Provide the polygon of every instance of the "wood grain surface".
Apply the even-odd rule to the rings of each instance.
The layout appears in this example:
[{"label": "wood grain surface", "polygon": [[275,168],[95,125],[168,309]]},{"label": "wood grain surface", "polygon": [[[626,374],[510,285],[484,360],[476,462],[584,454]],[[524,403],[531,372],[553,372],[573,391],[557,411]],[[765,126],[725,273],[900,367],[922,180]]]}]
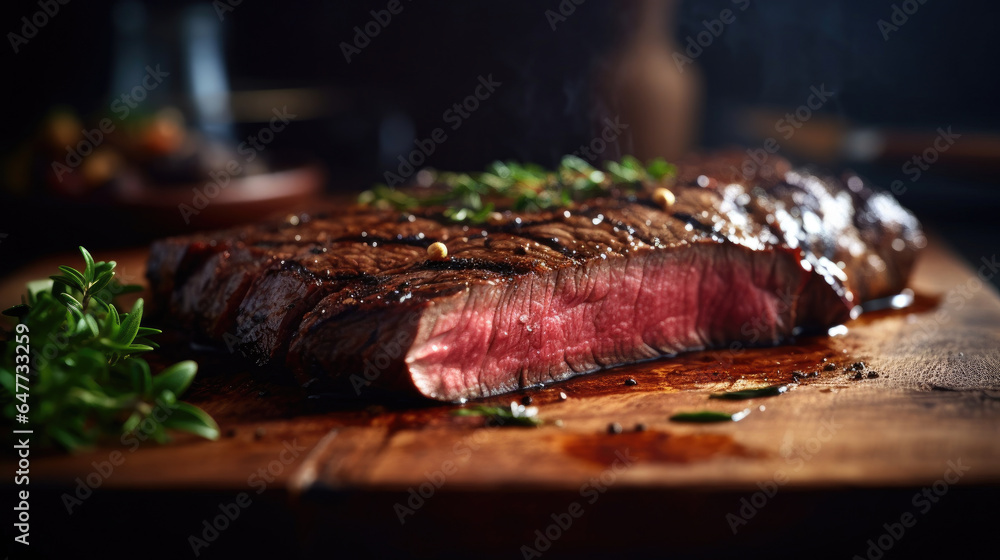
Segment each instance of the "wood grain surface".
[{"label": "wood grain surface", "polygon": [[[477,548],[484,556],[519,557],[569,504],[578,503],[583,511],[574,528],[562,531],[545,555],[597,554],[618,542],[610,531],[630,531],[628,551],[656,551],[665,538],[682,554],[711,542],[722,557],[787,530],[789,520],[820,519],[829,526],[832,506],[852,509],[836,514],[858,521],[844,550],[865,554],[865,536],[878,537],[883,516],[918,508],[912,493],[948,478],[947,487],[963,488],[951,502],[978,506],[975,496],[996,496],[1000,474],[1000,296],[980,278],[995,274],[992,254],[972,269],[935,241],[924,251],[910,285],[916,296],[909,308],[864,314],[839,335],[802,337],[796,345],[759,349],[738,347],[694,353],[615,369],[483,402],[502,405],[530,396],[545,423],[541,428],[489,427],[481,417],[453,417],[456,406],[357,400],[327,395],[309,395],[276,372],[257,371],[222,350],[191,349],[180,337],[167,339],[175,355],[194,356],[203,366],[190,398],[217,418],[225,436],[213,443],[183,436],[168,446],[108,447],[74,455],[44,454],[32,459],[32,482],[52,488],[54,498],[118,449],[127,459],[101,485],[111,496],[255,492],[262,485],[283,514],[295,518],[286,536],[303,555],[324,555],[335,542],[363,543],[367,554],[409,552],[436,555]],[[15,303],[25,280],[45,275],[65,258],[44,260],[7,278],[0,286],[2,304]],[[750,410],[742,421],[717,424],[681,424],[667,419],[676,412]],[[791,384],[785,395],[741,401],[709,400],[709,393],[758,387],[778,383]],[[140,280],[145,251],[114,254],[127,280]],[[761,493],[772,505],[740,511],[743,502]],[[872,506],[872,495],[885,497],[887,509]],[[608,433],[612,422],[621,425],[623,433]],[[507,527],[502,532],[476,530],[492,526]]]}]

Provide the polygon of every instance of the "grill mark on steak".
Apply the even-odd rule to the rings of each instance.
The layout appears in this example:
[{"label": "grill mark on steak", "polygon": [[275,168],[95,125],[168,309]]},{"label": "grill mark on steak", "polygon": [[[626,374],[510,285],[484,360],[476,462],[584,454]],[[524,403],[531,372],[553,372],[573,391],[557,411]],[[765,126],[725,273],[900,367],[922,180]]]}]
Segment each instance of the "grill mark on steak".
[{"label": "grill mark on steak", "polygon": [[[923,239],[916,221],[889,196],[873,190],[851,174],[839,178],[793,169],[781,160],[747,180],[738,174],[741,153],[692,158],[679,164],[675,204],[667,214],[645,198],[588,200],[571,208],[530,214],[506,213],[500,223],[465,225],[448,222],[439,207],[401,212],[356,208],[300,214],[297,226],[285,220],[155,242],[148,272],[155,296],[181,322],[212,338],[235,329],[245,352],[261,362],[284,362],[304,380],[315,375],[332,376],[360,391],[371,383],[447,401],[495,394],[613,365],[709,346],[776,344],[788,339],[797,327],[829,326],[847,318],[854,304],[901,290]],[[448,244],[448,261],[428,261],[425,247],[436,240]],[[699,175],[708,177],[708,187],[699,187]]]},{"label": "grill mark on steak", "polygon": [[494,261],[476,258],[452,258],[445,261],[426,260],[421,268],[429,270],[442,270],[465,271],[477,270],[493,272],[507,276],[518,274],[522,274],[530,270],[530,267],[518,266],[514,262]]}]

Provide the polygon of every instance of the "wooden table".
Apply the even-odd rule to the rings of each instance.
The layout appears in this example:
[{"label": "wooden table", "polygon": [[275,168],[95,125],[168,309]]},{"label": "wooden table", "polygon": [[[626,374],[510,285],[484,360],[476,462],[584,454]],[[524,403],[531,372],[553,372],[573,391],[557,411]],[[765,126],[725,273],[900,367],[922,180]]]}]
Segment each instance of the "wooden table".
[{"label": "wooden table", "polygon": [[[108,447],[74,455],[49,454],[32,457],[32,488],[42,488],[32,505],[40,510],[39,533],[104,534],[116,522],[115,538],[142,544],[155,537],[154,553],[220,555],[241,552],[328,556],[332,552],[517,557],[666,553],[741,557],[746,550],[796,554],[803,550],[874,557],[870,546],[889,545],[893,554],[955,549],[995,527],[1000,462],[1000,297],[976,273],[995,275],[990,254],[972,270],[936,241],[922,255],[911,283],[916,299],[908,309],[865,314],[837,336],[804,338],[799,345],[778,348],[705,351],[613,370],[486,402],[503,404],[530,395],[546,423],[542,428],[485,427],[481,418],[454,417],[454,406],[391,404],[308,397],[296,385],[210,352],[197,354],[203,370],[189,397],[216,417],[225,435],[215,443],[182,436],[168,446]],[[795,381],[799,382],[783,395],[746,401],[708,400],[708,393]],[[0,287],[0,302],[12,304],[26,279],[44,276],[65,258],[44,260],[7,278]],[[708,425],[669,422],[675,412],[705,410],[751,412],[740,422]],[[64,497],[114,458],[122,459],[89,495],[67,513]],[[203,523],[246,497],[250,504],[210,542]],[[140,250],[115,254],[126,280],[141,280],[145,253]],[[608,423],[620,423],[624,433],[608,434]],[[847,366],[864,361],[861,378]],[[889,535],[898,522],[904,533]]]}]

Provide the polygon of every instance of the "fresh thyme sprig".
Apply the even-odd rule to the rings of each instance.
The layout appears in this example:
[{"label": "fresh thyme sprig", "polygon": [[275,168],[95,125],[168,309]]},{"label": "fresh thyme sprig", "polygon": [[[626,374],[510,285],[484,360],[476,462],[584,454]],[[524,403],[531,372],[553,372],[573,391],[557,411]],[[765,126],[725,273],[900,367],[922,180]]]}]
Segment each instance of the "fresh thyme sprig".
[{"label": "fresh thyme sprig", "polygon": [[717,411],[707,410],[688,412],[683,412],[672,415],[669,419],[675,422],[698,423],[735,422],[740,421],[750,414],[750,409],[745,409],[735,413],[726,413]]},{"label": "fresh thyme sprig", "polygon": [[510,407],[479,405],[466,408],[459,408],[451,413],[455,416],[481,416],[486,418],[487,425],[494,426],[509,426],[536,427],[542,425],[542,421],[537,416],[538,411],[537,407],[527,407],[512,400]]},{"label": "fresh thyme sprig", "polygon": [[764,387],[753,389],[715,393],[709,395],[709,399],[734,400],[746,400],[754,398],[759,398],[777,396],[782,394],[788,391],[790,385],[773,385]]},{"label": "fresh thyme sprig", "polygon": [[619,162],[605,162],[603,170],[598,169],[579,157],[570,155],[563,157],[557,170],[549,170],[537,165],[495,161],[482,173],[430,172],[430,183],[443,189],[428,189],[428,194],[421,194],[418,189],[399,190],[380,184],[360,195],[358,203],[380,207],[410,210],[421,207],[444,206],[446,216],[457,222],[484,223],[499,206],[508,207],[516,211],[527,212],[570,206],[575,202],[616,193],[633,194],[642,184],[663,183],[676,175],[676,167],[661,159],[657,159],[644,166],[639,160],[628,155]]},{"label": "fresh thyme sprig", "polygon": [[[95,262],[88,250],[80,247],[85,263],[83,272],[67,266],[58,267],[62,274],[29,284],[24,302],[4,311],[5,315],[17,317],[28,329],[26,338],[3,343],[0,383],[5,390],[0,395],[3,416],[12,422],[19,405],[29,404],[29,423],[20,427],[33,429],[43,445],[54,443],[68,450],[91,445],[108,436],[126,437],[130,433],[142,440],[167,441],[167,430],[187,431],[213,440],[218,437],[219,429],[214,420],[202,410],[177,398],[186,391],[197,371],[197,364],[191,360],[172,364],[154,377],[147,362],[135,355],[158,347],[147,338],[161,330],[140,326],[144,300],[138,299],[129,313],[120,314],[113,302],[116,296],[141,290],[140,286],[120,284],[114,277],[115,262]],[[28,390],[15,392],[17,384],[27,386]],[[15,355],[30,356],[27,364]]]}]

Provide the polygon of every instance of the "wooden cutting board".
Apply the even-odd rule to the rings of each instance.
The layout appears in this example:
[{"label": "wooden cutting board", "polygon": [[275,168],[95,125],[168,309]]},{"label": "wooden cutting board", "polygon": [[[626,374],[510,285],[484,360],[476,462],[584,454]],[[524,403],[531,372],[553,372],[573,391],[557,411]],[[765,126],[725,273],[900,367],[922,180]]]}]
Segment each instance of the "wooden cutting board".
[{"label": "wooden cutting board", "polygon": [[[199,511],[185,513],[180,531],[195,530],[219,505],[244,493],[268,498],[269,508],[289,520],[282,537],[304,554],[328,552],[330,546],[362,546],[371,554],[410,552],[436,554],[466,550],[497,557],[591,553],[607,550],[656,551],[667,540],[676,552],[710,544],[718,554],[776,541],[793,522],[803,542],[811,519],[826,527],[839,522],[846,554],[865,553],[866,541],[887,531],[881,525],[911,511],[922,526],[924,501],[934,508],[975,508],[1000,485],[1000,296],[982,279],[996,273],[993,254],[971,268],[935,241],[923,253],[911,282],[915,297],[909,308],[865,314],[835,336],[803,338],[796,346],[706,351],[616,369],[484,402],[503,405],[530,396],[546,425],[540,428],[488,427],[481,418],[452,416],[456,406],[361,402],[330,397],[309,397],[293,384],[239,364],[224,352],[194,352],[203,367],[190,398],[217,418],[225,436],[215,443],[183,437],[171,445],[118,448],[125,460],[100,482],[110,507],[135,495],[211,496]],[[37,456],[32,463],[32,482],[50,487],[53,500],[108,459],[115,447],[78,454]],[[0,288],[3,304],[14,303],[25,280],[45,276],[65,258],[42,261],[7,278]],[[780,396],[742,401],[709,400],[709,393],[757,387],[790,382],[790,389]],[[704,410],[749,413],[740,422],[683,425],[668,419],[673,413]],[[126,280],[141,281],[146,252],[139,250],[115,254]],[[204,550],[222,551],[238,539],[221,537]],[[946,495],[916,499],[913,494],[927,486]],[[621,426],[622,433],[608,433],[612,422]]]}]

